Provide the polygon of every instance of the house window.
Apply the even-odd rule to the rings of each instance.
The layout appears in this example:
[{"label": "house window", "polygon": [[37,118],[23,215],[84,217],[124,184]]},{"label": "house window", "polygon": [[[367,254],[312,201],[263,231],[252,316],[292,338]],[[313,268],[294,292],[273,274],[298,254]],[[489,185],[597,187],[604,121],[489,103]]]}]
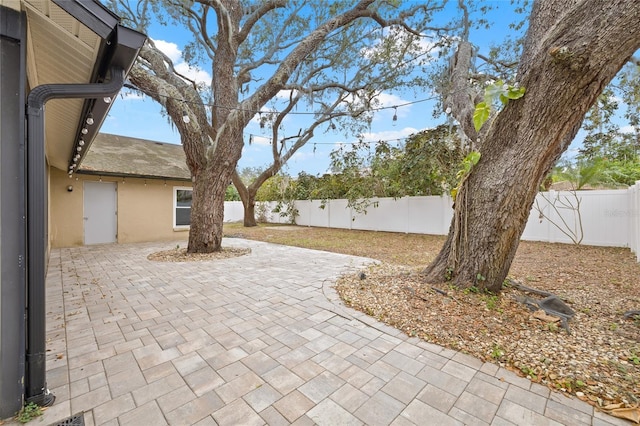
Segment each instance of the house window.
[{"label": "house window", "polygon": [[192,199],[192,189],[185,187],[174,187],[174,225],[175,228],[185,228],[190,226],[190,219]]}]

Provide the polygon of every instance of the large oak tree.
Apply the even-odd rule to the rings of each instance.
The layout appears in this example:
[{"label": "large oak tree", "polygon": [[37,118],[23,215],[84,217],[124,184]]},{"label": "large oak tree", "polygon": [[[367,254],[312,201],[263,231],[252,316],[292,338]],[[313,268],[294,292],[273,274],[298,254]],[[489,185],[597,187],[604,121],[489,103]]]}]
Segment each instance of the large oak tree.
[{"label": "large oak tree", "polygon": [[[111,0],[108,4],[133,25],[144,31],[154,19],[185,28],[193,38],[186,48],[183,56],[189,63],[204,66],[210,63],[212,79],[210,87],[200,85],[178,72],[172,62],[151,39],[144,46],[129,76],[133,85],[160,104],[180,134],[193,182],[188,252],[209,252],[221,248],[225,190],[233,179],[245,204],[245,224],[254,225],[255,192],[262,182],[277,172],[295,152],[311,138],[320,126],[332,128],[350,117],[366,121],[367,115],[376,105],[376,99],[382,91],[408,84],[424,84],[421,74],[411,74],[413,68],[427,63],[440,29],[429,25],[431,13],[442,9],[442,2],[435,0],[411,3],[377,0],[342,1],[266,0],[262,1],[234,0]],[[245,141],[244,129],[255,119],[271,131],[273,162],[252,186],[245,187],[235,172]],[[312,112],[312,121],[305,128],[289,130],[284,136],[283,125],[285,117],[297,108]]]},{"label": "large oak tree", "polygon": [[526,94],[520,99],[511,101],[477,133],[472,120],[477,93],[467,87],[470,79],[473,53],[470,43],[462,38],[452,65],[451,81],[452,95],[444,101],[481,154],[481,159],[464,181],[455,201],[455,210],[449,234],[442,250],[425,272],[428,281],[439,282],[449,279],[459,287],[477,286],[492,291],[499,291],[508,272],[541,182],[574,138],[586,113],[607,85],[640,47],[640,3],[632,0],[540,0],[534,2],[517,72],[517,83],[526,88]]}]

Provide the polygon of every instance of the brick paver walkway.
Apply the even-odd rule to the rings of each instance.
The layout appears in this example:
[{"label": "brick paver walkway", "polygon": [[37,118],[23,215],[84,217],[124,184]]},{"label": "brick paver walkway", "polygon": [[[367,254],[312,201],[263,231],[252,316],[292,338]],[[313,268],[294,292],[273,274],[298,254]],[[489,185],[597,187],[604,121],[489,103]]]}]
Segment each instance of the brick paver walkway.
[{"label": "brick paver walkway", "polygon": [[407,336],[341,304],[331,285],[341,273],[360,268],[369,261],[362,258],[229,238],[224,245],[252,248],[251,255],[207,262],[165,263],[147,261],[149,253],[174,247],[176,243],[110,245],[51,250],[47,280],[48,384],[58,401],[46,411],[43,424],[53,424],[82,411],[87,425],[312,425],[484,425],[601,425],[626,423],[593,410],[592,406],[533,383],[493,364]]}]

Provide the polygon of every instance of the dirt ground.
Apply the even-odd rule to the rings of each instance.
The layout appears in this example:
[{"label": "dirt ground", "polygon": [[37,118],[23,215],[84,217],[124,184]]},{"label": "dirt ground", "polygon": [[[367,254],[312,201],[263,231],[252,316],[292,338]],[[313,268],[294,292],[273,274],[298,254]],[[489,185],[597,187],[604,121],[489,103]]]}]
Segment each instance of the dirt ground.
[{"label": "dirt ground", "polygon": [[225,225],[225,235],[338,252],[373,258],[381,263],[359,273],[341,278],[336,287],[345,303],[407,333],[506,367],[534,381],[576,396],[599,407],[618,408],[618,414],[631,419],[640,414],[637,408],[640,401],[640,316],[624,314],[640,309],[640,265],[629,249],[529,242],[521,242],[509,274],[511,282],[555,294],[575,313],[564,328],[561,322],[534,312],[522,303],[526,298],[540,300],[542,296],[517,289],[514,285],[507,285],[499,295],[457,290],[444,284],[433,287],[423,282],[420,272],[438,252],[445,237],[286,226],[279,229],[271,225],[248,229],[236,224]]}]

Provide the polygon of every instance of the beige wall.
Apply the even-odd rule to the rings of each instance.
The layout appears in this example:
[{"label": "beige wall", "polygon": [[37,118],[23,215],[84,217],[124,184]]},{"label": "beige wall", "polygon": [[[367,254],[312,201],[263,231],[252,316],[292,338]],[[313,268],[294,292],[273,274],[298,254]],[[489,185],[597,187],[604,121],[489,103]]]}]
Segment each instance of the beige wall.
[{"label": "beige wall", "polygon": [[[54,168],[50,168],[49,201],[49,236],[51,247],[67,247],[83,245],[83,205],[82,184],[75,180],[75,178],[70,179],[64,172]],[[69,185],[73,186],[73,192],[66,191]]]},{"label": "beige wall", "polygon": [[[119,243],[158,241],[168,241],[187,238],[187,230],[173,230],[173,187],[191,187],[189,182],[164,180],[102,177],[103,182],[117,182],[118,238]],[[52,247],[68,247],[83,245],[83,182],[88,181],[98,181],[100,176],[76,175],[70,179],[64,172],[51,168],[50,200],[50,224],[49,233]],[[73,192],[66,190],[69,185],[73,186]]]}]

